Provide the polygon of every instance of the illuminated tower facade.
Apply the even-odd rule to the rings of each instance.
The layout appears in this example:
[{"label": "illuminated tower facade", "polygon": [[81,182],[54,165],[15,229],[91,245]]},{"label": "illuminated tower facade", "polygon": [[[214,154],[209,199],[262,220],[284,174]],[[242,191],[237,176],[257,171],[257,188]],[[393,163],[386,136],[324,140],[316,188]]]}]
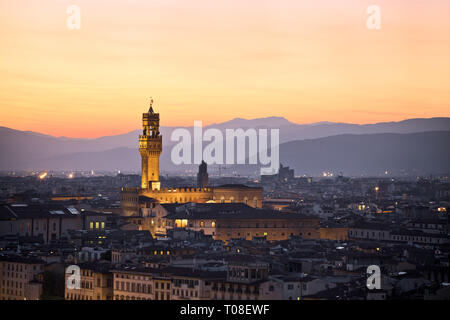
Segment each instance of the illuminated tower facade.
[{"label": "illuminated tower facade", "polygon": [[160,190],[159,171],[159,160],[162,150],[162,137],[159,131],[159,113],[155,113],[152,106],[153,102],[153,99],[151,99],[149,111],[143,114],[143,134],[139,136],[139,150],[142,160],[142,177],[141,188],[143,189]]}]

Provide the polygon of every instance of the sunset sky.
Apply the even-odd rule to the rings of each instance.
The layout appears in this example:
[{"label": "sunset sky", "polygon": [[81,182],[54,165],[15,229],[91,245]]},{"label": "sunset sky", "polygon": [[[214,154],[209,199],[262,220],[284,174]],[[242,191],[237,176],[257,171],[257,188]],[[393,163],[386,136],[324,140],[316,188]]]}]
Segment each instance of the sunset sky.
[{"label": "sunset sky", "polygon": [[[328,121],[359,123],[371,123],[421,117],[450,116],[450,0],[317,0],[313,1],[281,0],[1,0],[0,5],[0,126],[66,137],[95,137],[129,132],[140,127],[141,114],[147,110],[150,96],[154,98],[156,110],[161,113],[161,125],[192,125],[194,120],[203,120],[204,124],[226,121],[236,117],[249,118],[281,116],[297,123]],[[367,7],[373,3],[381,7],[381,30],[370,30],[366,27]],[[73,3],[81,8],[81,30],[68,30],[66,8]]]}]

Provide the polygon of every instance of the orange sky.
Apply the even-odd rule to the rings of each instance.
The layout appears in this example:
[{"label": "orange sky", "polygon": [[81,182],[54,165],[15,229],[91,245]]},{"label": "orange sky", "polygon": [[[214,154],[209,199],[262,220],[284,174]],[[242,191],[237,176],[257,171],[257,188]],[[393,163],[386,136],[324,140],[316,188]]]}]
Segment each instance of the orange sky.
[{"label": "orange sky", "polygon": [[[204,124],[226,121],[235,117],[250,118],[272,116],[283,116],[294,122],[336,121],[358,123],[370,123],[418,117],[450,116],[450,0],[320,0],[310,1],[288,0],[72,0],[1,0],[0,5],[0,125],[22,130],[30,130],[58,136],[79,137],[94,137],[128,132],[140,127],[141,113],[146,111],[150,95],[154,97],[156,110],[161,113],[161,125],[192,125],[194,120],[203,120]],[[66,26],[66,7],[76,3],[81,9],[81,29],[71,31]],[[381,7],[381,30],[368,30],[366,8],[374,3]]]}]

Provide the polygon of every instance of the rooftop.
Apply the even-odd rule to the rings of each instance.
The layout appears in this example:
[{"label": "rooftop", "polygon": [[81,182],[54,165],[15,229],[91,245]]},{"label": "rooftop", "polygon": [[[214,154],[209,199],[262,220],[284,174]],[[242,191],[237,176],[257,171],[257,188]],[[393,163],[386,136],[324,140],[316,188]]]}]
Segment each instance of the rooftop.
[{"label": "rooftop", "polygon": [[194,204],[189,203],[185,204],[161,204],[168,212],[166,218],[169,219],[311,219],[311,217],[295,213],[280,213],[279,211],[267,209],[257,209],[241,203],[198,203]]}]

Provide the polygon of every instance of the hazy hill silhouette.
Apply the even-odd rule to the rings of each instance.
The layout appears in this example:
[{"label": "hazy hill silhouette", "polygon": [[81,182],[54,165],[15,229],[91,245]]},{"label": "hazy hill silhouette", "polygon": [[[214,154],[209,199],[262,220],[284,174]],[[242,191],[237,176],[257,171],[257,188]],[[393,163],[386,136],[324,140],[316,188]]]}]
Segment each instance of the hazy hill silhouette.
[{"label": "hazy hill silhouette", "polygon": [[[203,129],[216,128],[224,133],[225,129],[272,128],[280,128],[280,143],[297,141],[287,145],[293,150],[281,149],[281,160],[299,170],[306,171],[311,170],[316,171],[326,167],[330,170],[339,167],[343,168],[353,161],[356,172],[366,166],[374,169],[385,166],[382,161],[374,163],[372,158],[366,159],[364,154],[358,154],[355,150],[364,150],[367,144],[374,146],[368,148],[367,153],[375,150],[394,161],[393,154],[398,154],[396,159],[410,163],[415,163],[416,159],[405,158],[416,148],[420,155],[428,153],[428,163],[434,163],[431,157],[440,156],[437,149],[429,150],[425,148],[434,147],[433,140],[429,146],[424,145],[422,150],[418,149],[415,141],[408,141],[416,136],[395,137],[395,141],[402,141],[403,145],[398,145],[394,151],[385,135],[385,145],[376,136],[370,137],[362,135],[382,133],[410,133],[440,131],[435,137],[439,141],[449,142],[442,131],[450,130],[450,118],[411,119],[398,122],[388,122],[364,125],[324,122],[308,124],[295,124],[280,116],[256,119],[244,119],[238,118],[225,122],[204,127]],[[125,134],[89,139],[78,139],[45,135],[33,132],[16,130],[0,126],[0,170],[37,169],[69,170],[74,169],[93,170],[118,170],[139,169],[137,146],[137,139],[140,129]],[[170,159],[170,148],[175,143],[170,140],[174,127],[161,127],[163,142],[162,168],[171,171],[184,169],[172,165]],[[336,150],[333,165],[328,163],[326,158],[332,150]],[[320,138],[343,135],[356,133],[356,136],[344,136],[321,140]],[[312,158],[301,158],[301,164],[298,155],[299,151],[304,156],[310,153]],[[422,167],[436,170],[442,167],[426,166],[424,158]],[[194,128],[186,127],[192,134]],[[395,150],[404,150],[399,155]],[[343,156],[343,162],[339,162]],[[328,149],[327,154],[324,149]]]},{"label": "hazy hill silhouette", "polygon": [[[387,170],[398,173],[403,172],[422,174],[443,173],[450,173],[450,151],[448,147],[450,140],[450,131],[437,131],[406,134],[394,134],[390,133],[354,135],[347,134],[315,139],[310,139],[286,142],[280,145],[280,159],[283,164],[294,168],[297,174],[318,175],[325,171],[342,172],[349,175],[372,174],[379,174]],[[137,148],[120,147],[107,150],[90,152],[78,152],[44,158],[38,160],[16,159],[16,169],[85,170],[129,170],[140,171],[140,158]],[[171,148],[167,147],[163,151],[160,163],[162,171],[169,172],[181,172],[187,169],[196,170],[197,165],[185,165],[177,166],[173,164],[170,158]],[[252,174],[260,171],[257,165],[233,165],[232,169],[240,174]],[[209,167],[210,173],[218,167],[213,165]]]}]

